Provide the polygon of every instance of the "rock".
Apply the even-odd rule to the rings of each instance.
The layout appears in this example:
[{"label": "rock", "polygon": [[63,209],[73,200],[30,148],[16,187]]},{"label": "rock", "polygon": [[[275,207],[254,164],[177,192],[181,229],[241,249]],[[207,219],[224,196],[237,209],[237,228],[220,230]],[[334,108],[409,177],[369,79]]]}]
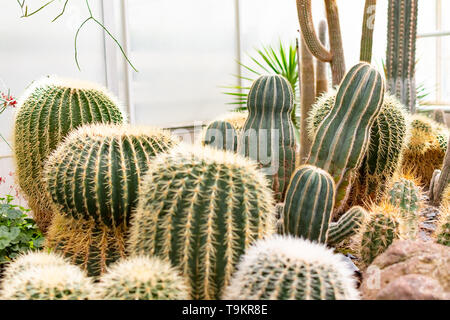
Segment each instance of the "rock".
[{"label": "rock", "polygon": [[[361,285],[361,291],[364,299],[376,299],[379,293],[383,297],[385,290],[391,292],[388,286],[392,284],[393,288],[398,288],[400,287],[414,289],[413,282],[410,278],[403,279],[400,283],[396,284],[393,282],[406,275],[422,275],[435,280],[440,286],[445,295],[449,296],[450,288],[450,248],[436,243],[430,242],[407,240],[397,240],[382,254],[378,256],[363,274],[363,281]],[[438,294],[439,288],[430,289],[431,283],[429,279],[422,289],[424,294]],[[404,293],[403,296],[421,296],[421,292],[415,293]]]},{"label": "rock", "polygon": [[413,274],[409,274],[401,277],[395,280],[379,291],[376,297],[377,300],[444,300],[448,299],[442,287],[438,281],[427,276]]}]

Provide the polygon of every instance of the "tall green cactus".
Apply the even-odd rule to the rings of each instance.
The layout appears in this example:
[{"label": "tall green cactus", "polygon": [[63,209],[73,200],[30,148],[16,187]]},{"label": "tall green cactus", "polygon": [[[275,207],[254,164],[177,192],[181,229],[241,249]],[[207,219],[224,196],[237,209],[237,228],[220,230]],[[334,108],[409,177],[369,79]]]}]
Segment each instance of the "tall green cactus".
[{"label": "tall green cactus", "polygon": [[23,95],[14,123],[14,157],[19,186],[23,191],[37,224],[42,231],[45,233],[53,216],[42,179],[42,171],[44,162],[49,155],[71,130],[88,123],[105,123],[120,124],[124,122],[124,115],[114,97],[103,88],[93,84],[59,79],[53,77],[34,82]]},{"label": "tall green cactus", "polygon": [[50,195],[55,210],[78,219],[93,219],[98,222],[112,228],[128,223],[131,213],[135,206],[141,178],[146,172],[153,157],[157,154],[168,150],[178,142],[167,132],[149,127],[141,127],[100,125],[96,124],[82,127],[72,132],[47,160],[43,174],[46,187]]},{"label": "tall green cactus", "polygon": [[409,238],[410,237],[414,239],[418,231],[418,210],[420,202],[420,195],[418,187],[415,185],[414,181],[405,178],[401,178],[394,183],[392,187],[389,191],[389,199],[392,204],[401,208],[402,216],[407,226]]},{"label": "tall green cactus", "polygon": [[366,63],[359,63],[350,69],[343,79],[336,96],[336,100],[329,114],[320,124],[316,132],[314,142],[311,149],[307,163],[323,169],[332,176],[336,184],[336,210],[341,211],[351,187],[351,181],[354,177],[367,151],[369,144],[370,130],[381,109],[384,96],[384,83],[380,73]]},{"label": "tall green cactus", "polygon": [[387,89],[393,94],[395,94],[411,113],[415,113],[416,97],[415,72],[416,57],[415,59],[417,27],[417,22],[418,0],[388,0],[388,31],[386,60],[387,82]]},{"label": "tall green cactus", "polygon": [[178,271],[167,262],[155,257],[138,256],[126,259],[118,262],[108,268],[108,272],[101,277],[92,296],[94,299],[107,300],[185,300],[189,298],[187,294],[187,287],[185,279],[179,275]]},{"label": "tall green cactus", "polygon": [[237,151],[237,134],[235,128],[229,122],[225,121],[216,120],[209,124],[205,130],[201,141],[203,146],[210,146],[220,150]]},{"label": "tall green cactus", "polygon": [[231,282],[230,286],[226,288],[223,298],[233,300],[349,300],[359,299],[353,272],[342,258],[323,245],[303,239],[289,237],[273,236],[275,237],[257,241],[244,255]]},{"label": "tall green cactus", "polygon": [[335,245],[352,236],[357,233],[363,222],[365,217],[368,215],[366,210],[359,206],[354,206],[341,216],[337,222],[330,222],[327,240],[327,244],[331,245]]},{"label": "tall green cactus", "polygon": [[155,255],[171,262],[173,266],[178,267],[189,280],[190,296],[194,299],[216,299],[220,297],[224,286],[228,285],[229,281],[241,254],[256,240],[275,232],[275,215],[272,194],[267,181],[261,171],[257,169],[255,163],[236,154],[213,149],[180,145],[169,152],[155,158],[149,168],[148,175],[144,178],[140,192],[138,206],[131,223],[129,245],[128,249],[131,255]]},{"label": "tall green cactus", "polygon": [[[370,139],[368,151],[364,158],[352,185],[351,198],[348,205],[361,205],[373,201],[378,201],[384,193],[386,186],[399,166],[402,152],[406,146],[408,127],[407,115],[403,105],[393,96],[386,93],[382,105],[381,110],[372,127],[370,133]],[[333,90],[328,93],[322,95],[315,103],[308,119],[308,128],[309,134],[313,137],[318,127],[323,120],[330,112],[334,104],[336,97],[336,90]]]},{"label": "tall green cactus", "polygon": [[238,142],[238,152],[243,155],[257,161],[271,181],[271,186],[274,193],[275,200],[279,201],[283,200],[288,183],[295,168],[296,154],[296,140],[294,132],[295,128],[290,116],[293,106],[293,94],[292,89],[289,83],[284,77],[277,75],[260,76],[253,84],[248,95],[247,106],[249,114],[241,133]]},{"label": "tall green cactus", "polygon": [[287,190],[283,216],[284,220],[284,232],[295,236],[302,237],[309,240],[324,243],[327,241],[328,228],[331,220],[333,207],[334,207],[335,189],[334,181],[330,175],[322,169],[309,165],[305,165],[298,168],[295,172],[291,180]]}]

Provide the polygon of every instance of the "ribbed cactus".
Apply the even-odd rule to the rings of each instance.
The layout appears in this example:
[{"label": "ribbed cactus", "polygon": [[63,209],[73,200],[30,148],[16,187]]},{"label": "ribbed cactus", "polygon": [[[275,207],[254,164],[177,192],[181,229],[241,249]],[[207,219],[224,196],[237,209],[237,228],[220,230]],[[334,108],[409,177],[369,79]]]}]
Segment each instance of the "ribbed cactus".
[{"label": "ribbed cactus", "polygon": [[18,184],[23,191],[37,224],[42,231],[46,231],[52,217],[52,212],[42,178],[42,171],[44,162],[49,155],[71,130],[88,123],[105,123],[120,124],[124,122],[124,116],[115,99],[105,89],[93,84],[64,80],[52,77],[34,82],[21,98],[19,109],[15,117],[14,132],[14,155]]},{"label": "ribbed cactus", "polygon": [[231,282],[230,286],[226,288],[223,299],[238,300],[351,300],[360,299],[352,271],[341,257],[323,245],[312,242],[308,240],[289,237],[274,236],[270,238],[256,242],[244,255]]},{"label": "ribbed cactus", "polygon": [[397,96],[400,100],[408,109],[411,113],[415,113],[416,97],[415,72],[416,57],[415,59],[417,27],[417,22],[418,0],[388,0],[388,30],[386,60],[387,86],[388,91]]},{"label": "ribbed cactus", "polygon": [[149,165],[156,154],[166,151],[178,142],[167,132],[149,127],[141,127],[102,125],[91,125],[82,127],[72,132],[58,148],[49,156],[44,169],[44,180],[55,210],[78,219],[93,219],[99,223],[114,228],[128,223],[132,211],[136,205],[140,180],[147,170]]},{"label": "ribbed cactus", "polygon": [[337,222],[331,222],[328,231],[327,244],[331,245],[335,245],[352,236],[357,233],[364,219],[368,214],[365,209],[359,206],[354,206],[341,216]]},{"label": "ribbed cactus", "polygon": [[189,280],[189,295],[194,299],[216,299],[220,297],[223,287],[228,284],[240,256],[253,241],[275,232],[275,215],[272,195],[266,179],[255,163],[236,154],[208,148],[180,146],[167,153],[159,155],[152,163],[147,175],[143,181],[136,212],[131,223],[129,245],[129,254],[134,255],[155,255],[171,261],[172,265],[179,268]]},{"label": "ribbed cactus", "polygon": [[246,110],[242,110],[244,111],[236,111],[230,112],[220,116],[216,119],[214,120],[219,121],[225,121],[229,123],[233,126],[237,132],[238,135],[241,130],[242,130],[244,126],[248,116],[248,111]]},{"label": "ribbed cactus", "polygon": [[284,77],[277,75],[260,76],[253,84],[248,95],[247,106],[249,114],[238,140],[238,153],[249,158],[256,160],[264,172],[271,179],[271,186],[274,193],[275,200],[282,201],[292,173],[295,169],[296,153],[296,140],[294,132],[295,128],[290,116],[293,108],[293,96],[292,87]]},{"label": "ribbed cactus", "polygon": [[107,273],[100,278],[100,282],[96,286],[93,298],[103,300],[185,300],[189,298],[187,293],[188,291],[185,279],[178,274],[178,270],[174,269],[170,264],[155,257],[139,256],[120,261],[110,266]]},{"label": "ribbed cactus", "polygon": [[112,229],[100,224],[93,220],[77,219],[70,216],[55,213],[46,238],[45,247],[64,255],[69,261],[77,265],[88,273],[89,276],[98,276],[106,272],[107,266],[119,259],[125,257],[125,239],[127,230],[123,224],[120,228]]},{"label": "ribbed cactus", "polygon": [[373,205],[369,211],[369,213],[362,225],[360,229],[360,233],[356,238],[357,251],[359,253],[361,260],[365,265],[369,265],[377,256],[385,251],[392,243],[395,240],[402,237],[402,223],[400,209],[394,206],[387,201],[384,201],[378,205]]},{"label": "ribbed cactus", "polygon": [[437,243],[448,246],[450,246],[450,204],[448,203],[447,203],[440,207],[439,219],[437,225],[437,227],[434,233],[434,237]]},{"label": "ribbed cactus", "polygon": [[380,73],[366,63],[359,63],[350,69],[343,80],[336,95],[336,100],[329,114],[318,126],[307,164],[322,168],[332,176],[336,184],[336,210],[341,211],[351,186],[351,182],[363,160],[369,146],[370,130],[380,112],[384,95],[384,83]]},{"label": "ribbed cactus", "polygon": [[394,182],[391,188],[388,193],[390,195],[388,196],[390,203],[401,208],[402,217],[406,225],[407,231],[408,236],[413,239],[417,236],[419,220],[418,211],[420,203],[420,192],[414,181],[404,178],[400,178],[398,181]]},{"label": "ribbed cactus", "polygon": [[[381,110],[370,131],[370,139],[368,150],[357,173],[352,185],[351,198],[348,202],[347,206],[362,205],[371,201],[378,201],[382,196],[389,181],[400,164],[400,157],[402,152],[406,146],[408,126],[407,115],[403,105],[393,96],[389,94],[385,94]],[[318,127],[323,120],[330,112],[334,104],[336,97],[336,89],[320,96],[317,100],[308,118],[308,128],[309,134],[313,137]]]},{"label": "ribbed cactus", "polygon": [[321,169],[310,165],[305,165],[298,168],[293,175],[286,193],[286,197],[283,216],[284,220],[284,232],[288,234],[323,243],[327,242],[327,235],[334,205],[335,191],[335,187],[333,179],[328,173]]},{"label": "ribbed cactus", "polygon": [[202,146],[209,146],[220,150],[237,151],[237,135],[236,131],[230,122],[217,120],[209,124],[204,131],[202,139]]},{"label": "ribbed cactus", "polygon": [[1,299],[10,300],[87,300],[93,289],[92,281],[87,277],[84,274],[78,267],[70,265],[46,265],[48,266],[33,267],[17,274],[16,276],[5,283],[2,290]]},{"label": "ribbed cactus", "polygon": [[277,203],[275,206],[276,225],[276,230],[278,234],[284,234],[284,203]]},{"label": "ribbed cactus", "polygon": [[424,116],[414,114],[411,118],[411,136],[409,142],[402,155],[402,166],[405,170],[409,170],[419,179],[419,183],[424,187],[428,187],[435,169],[441,169],[447,146],[449,132],[447,128]]}]

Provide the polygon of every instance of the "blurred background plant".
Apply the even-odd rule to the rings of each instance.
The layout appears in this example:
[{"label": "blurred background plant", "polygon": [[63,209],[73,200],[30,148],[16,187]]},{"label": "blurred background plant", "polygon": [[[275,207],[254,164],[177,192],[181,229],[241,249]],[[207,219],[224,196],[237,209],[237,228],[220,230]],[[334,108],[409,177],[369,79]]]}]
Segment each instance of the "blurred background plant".
[{"label": "blurred background plant", "polygon": [[240,61],[237,62],[249,76],[242,75],[233,75],[240,80],[241,85],[233,86],[223,86],[223,88],[232,89],[232,91],[222,92],[233,97],[233,101],[228,104],[236,105],[234,111],[243,111],[247,110],[247,98],[252,82],[262,74],[276,74],[284,76],[291,85],[294,93],[294,108],[292,114],[292,119],[297,128],[299,128],[299,98],[300,94],[299,89],[299,84],[297,46],[294,42],[287,45],[280,41],[278,46],[266,45],[262,45],[260,49],[255,49],[256,53],[253,55],[248,54],[248,58],[251,60],[252,64],[245,64]]},{"label": "blurred background plant", "polygon": [[[9,89],[6,93],[2,92],[0,92],[0,115],[6,110],[10,107],[14,108],[17,104],[17,100],[11,95]],[[2,134],[0,132],[0,137],[9,147],[12,150],[11,146]]]}]

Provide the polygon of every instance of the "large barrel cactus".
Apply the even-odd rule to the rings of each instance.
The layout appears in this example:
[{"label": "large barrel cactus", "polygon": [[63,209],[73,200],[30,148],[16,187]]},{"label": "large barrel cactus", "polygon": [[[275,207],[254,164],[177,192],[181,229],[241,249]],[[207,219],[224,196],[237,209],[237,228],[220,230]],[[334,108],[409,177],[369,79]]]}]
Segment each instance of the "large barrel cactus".
[{"label": "large barrel cactus", "polygon": [[44,179],[55,215],[47,237],[47,245],[71,257],[72,261],[83,266],[93,276],[105,271],[107,264],[124,255],[124,240],[131,214],[137,203],[137,198],[140,188],[140,181],[148,169],[153,157],[159,153],[169,150],[178,141],[167,132],[149,127],[140,127],[105,125],[96,125],[84,126],[72,132],[48,158],[44,170]]},{"label": "large barrel cactus", "polygon": [[279,201],[283,201],[288,184],[295,167],[297,146],[296,147],[295,128],[291,118],[294,97],[291,86],[287,80],[283,77],[278,75],[266,75],[260,77],[253,83],[248,95],[247,105],[248,111],[248,117],[238,139],[238,152],[243,155],[257,161],[265,174],[270,178],[275,200]]},{"label": "large barrel cactus", "polygon": [[[399,166],[401,161],[401,155],[407,143],[408,122],[405,108],[394,96],[387,93],[386,92],[380,112],[370,130],[370,140],[368,150],[363,159],[360,167],[352,184],[351,195],[348,205],[362,205],[369,202],[380,200],[385,190],[386,186]],[[318,127],[323,120],[330,112],[335,102],[337,90],[332,90],[319,97],[313,106],[308,119],[308,132],[312,138],[316,132]]]},{"label": "large barrel cactus", "polygon": [[26,91],[21,99],[19,109],[15,118],[14,131],[14,157],[19,186],[22,189],[39,227],[42,231],[46,232],[52,217],[52,212],[42,179],[42,171],[44,162],[49,155],[70,131],[84,124],[93,123],[103,123],[120,124],[124,122],[124,116],[115,98],[103,88],[93,84],[62,80],[57,78],[51,77],[36,82]]},{"label": "large barrel cactus", "polygon": [[360,166],[369,146],[370,130],[380,112],[384,96],[384,82],[379,72],[366,63],[359,63],[350,69],[343,79],[336,96],[336,100],[330,112],[319,125],[316,131],[307,163],[321,168],[328,172],[336,182],[336,208],[339,212],[344,206],[350,190],[351,184]]},{"label": "large barrel cactus", "polygon": [[287,190],[283,216],[284,232],[293,235],[314,241],[325,243],[327,240],[327,235],[334,205],[335,191],[335,187],[333,179],[328,173],[321,169],[310,165],[305,165],[298,168],[295,172],[291,180]]},{"label": "large barrel cactus", "polygon": [[272,193],[265,177],[256,167],[255,163],[236,154],[203,147],[179,146],[153,160],[147,175],[143,181],[137,208],[131,223],[129,243],[129,254],[134,255],[155,255],[170,261],[189,279],[190,296],[194,299],[216,299],[220,297],[224,286],[228,284],[239,258],[253,241],[275,232],[275,217]]},{"label": "large barrel cactus", "polygon": [[335,254],[325,246],[308,240],[288,237],[275,236],[264,240],[260,240],[246,252],[238,266],[237,270],[232,279],[230,286],[226,288],[223,298],[233,300],[349,300],[360,299],[352,271],[346,262],[340,256]]}]

